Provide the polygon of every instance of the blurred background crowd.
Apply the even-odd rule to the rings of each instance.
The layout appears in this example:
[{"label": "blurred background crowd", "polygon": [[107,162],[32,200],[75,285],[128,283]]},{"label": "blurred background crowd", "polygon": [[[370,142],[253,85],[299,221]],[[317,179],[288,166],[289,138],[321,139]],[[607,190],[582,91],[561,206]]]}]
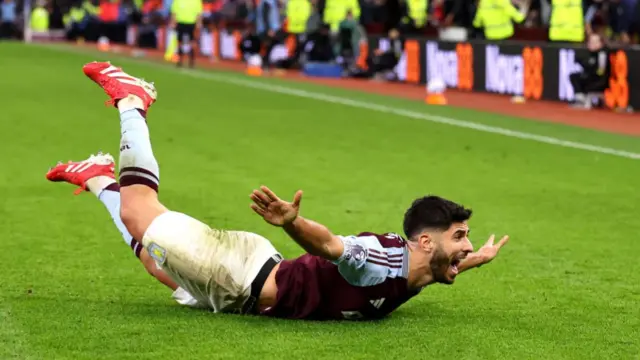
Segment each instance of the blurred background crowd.
[{"label": "blurred background crowd", "polygon": [[[326,23],[333,33],[339,32],[341,25],[361,27],[362,31],[371,34],[387,33],[390,29],[398,29],[401,34],[422,34],[426,36],[437,36],[442,39],[463,40],[471,38],[482,38],[485,34],[485,27],[495,26],[501,19],[491,19],[483,23],[476,20],[479,16],[489,19],[491,14],[481,14],[484,1],[490,7],[501,0],[258,0],[203,0],[202,5],[202,26],[242,27],[248,24],[254,24],[258,33],[265,31],[265,26],[276,32],[293,23],[295,32],[312,33]],[[607,40],[622,44],[638,43],[640,28],[640,0],[512,0],[513,6],[524,15],[521,22],[516,18],[514,31],[508,38],[539,40],[548,39],[549,28],[553,26],[554,13],[566,12],[564,21],[574,22],[585,33],[599,33]],[[122,34],[115,29],[132,23],[152,28],[169,22],[172,0],[40,0],[32,5],[31,9],[46,9],[47,28],[63,28],[70,30],[75,26],[75,32],[86,31],[89,39],[97,31],[98,23],[110,23],[115,41],[121,41]],[[0,15],[1,37],[18,36],[23,25],[23,0],[1,0]],[[568,15],[567,7],[579,5],[581,19],[574,18],[576,13]],[[263,13],[265,6],[269,7],[267,16]],[[177,2],[189,2],[192,0],[173,0]],[[44,17],[45,13],[41,12],[36,16]],[[263,18],[269,19],[265,25]],[[304,6],[296,5],[305,2]]]},{"label": "blurred background crowd", "polygon": [[[160,41],[157,29],[167,26],[177,31],[181,66],[183,53],[189,55],[193,66],[194,48],[198,48],[197,39],[203,32],[241,30],[243,35],[238,47],[245,60],[260,53],[262,66],[271,67],[270,53],[274,46],[293,39],[295,52],[287,58],[278,60],[276,67],[285,68],[297,66],[304,62],[328,62],[355,65],[361,40],[370,34],[383,35],[389,39],[388,47],[377,50],[366,58],[366,64],[350,67],[350,76],[370,77],[393,68],[399,62],[405,38],[413,36],[428,37],[452,41],[479,39],[500,42],[507,40],[547,41],[576,45],[597,41],[603,44],[590,48],[594,55],[604,47],[617,46],[632,46],[640,41],[640,0],[0,0],[0,34],[2,38],[20,37],[27,18],[33,32],[47,32],[52,29],[60,29],[69,40],[97,41],[103,37],[114,43],[126,43],[131,25],[136,25],[135,45],[142,48],[157,48]],[[601,77],[609,65],[605,63],[598,72]]]}]

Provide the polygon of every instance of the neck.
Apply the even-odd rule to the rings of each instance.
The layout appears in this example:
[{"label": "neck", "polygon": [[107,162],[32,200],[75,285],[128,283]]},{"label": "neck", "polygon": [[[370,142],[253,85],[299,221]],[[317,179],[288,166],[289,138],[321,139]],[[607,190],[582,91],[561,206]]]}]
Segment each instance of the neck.
[{"label": "neck", "polygon": [[409,251],[409,269],[407,282],[410,290],[418,290],[435,282],[429,263],[429,255],[419,251],[416,249],[416,245],[409,241],[407,244]]}]

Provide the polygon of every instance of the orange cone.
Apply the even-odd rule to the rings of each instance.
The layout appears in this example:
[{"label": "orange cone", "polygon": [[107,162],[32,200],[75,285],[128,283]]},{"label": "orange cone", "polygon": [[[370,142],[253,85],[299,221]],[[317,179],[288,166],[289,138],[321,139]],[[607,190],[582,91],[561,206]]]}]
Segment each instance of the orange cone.
[{"label": "orange cone", "polygon": [[109,39],[105,37],[102,37],[98,39],[98,41],[97,46],[99,51],[107,52],[110,48]]},{"label": "orange cone", "polygon": [[443,93],[433,93],[432,94],[428,94],[426,98],[425,97],[425,102],[430,105],[445,105],[447,104],[447,100]]},{"label": "orange cone", "polygon": [[447,100],[445,94],[447,87],[443,80],[439,78],[434,78],[429,81],[426,88],[427,95],[425,99],[425,103],[432,105],[447,105]]},{"label": "orange cone", "polygon": [[250,76],[261,76],[263,72],[261,67],[259,66],[248,66],[247,71],[246,69],[246,74]]},{"label": "orange cone", "polygon": [[259,54],[255,54],[250,56],[247,58],[247,65],[246,74],[250,76],[262,76],[263,72],[262,67],[262,59],[260,55]]}]

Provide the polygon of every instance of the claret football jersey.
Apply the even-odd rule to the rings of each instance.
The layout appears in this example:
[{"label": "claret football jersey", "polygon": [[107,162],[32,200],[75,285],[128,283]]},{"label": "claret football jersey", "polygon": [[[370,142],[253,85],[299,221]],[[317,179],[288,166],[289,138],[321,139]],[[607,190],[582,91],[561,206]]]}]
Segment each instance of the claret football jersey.
[{"label": "claret football jersey", "polygon": [[407,283],[408,270],[408,250],[406,240],[396,234],[390,233],[379,235],[371,233],[362,233],[357,236],[341,236],[344,246],[344,252],[337,261],[329,261],[320,257],[307,254],[295,259],[282,261],[276,275],[278,293],[275,305],[264,311],[262,315],[287,318],[324,320],[325,319],[374,319],[384,317],[418,293],[409,291]]}]

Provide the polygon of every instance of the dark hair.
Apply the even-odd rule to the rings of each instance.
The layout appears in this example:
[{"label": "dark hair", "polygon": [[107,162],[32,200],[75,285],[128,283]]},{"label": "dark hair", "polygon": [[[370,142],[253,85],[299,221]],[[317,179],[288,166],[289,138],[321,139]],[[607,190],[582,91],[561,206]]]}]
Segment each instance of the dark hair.
[{"label": "dark hair", "polygon": [[471,216],[473,211],[458,204],[440,197],[431,195],[416,199],[405,213],[403,225],[405,235],[410,239],[426,229],[433,229],[441,231],[446,231],[453,223],[467,221]]}]

